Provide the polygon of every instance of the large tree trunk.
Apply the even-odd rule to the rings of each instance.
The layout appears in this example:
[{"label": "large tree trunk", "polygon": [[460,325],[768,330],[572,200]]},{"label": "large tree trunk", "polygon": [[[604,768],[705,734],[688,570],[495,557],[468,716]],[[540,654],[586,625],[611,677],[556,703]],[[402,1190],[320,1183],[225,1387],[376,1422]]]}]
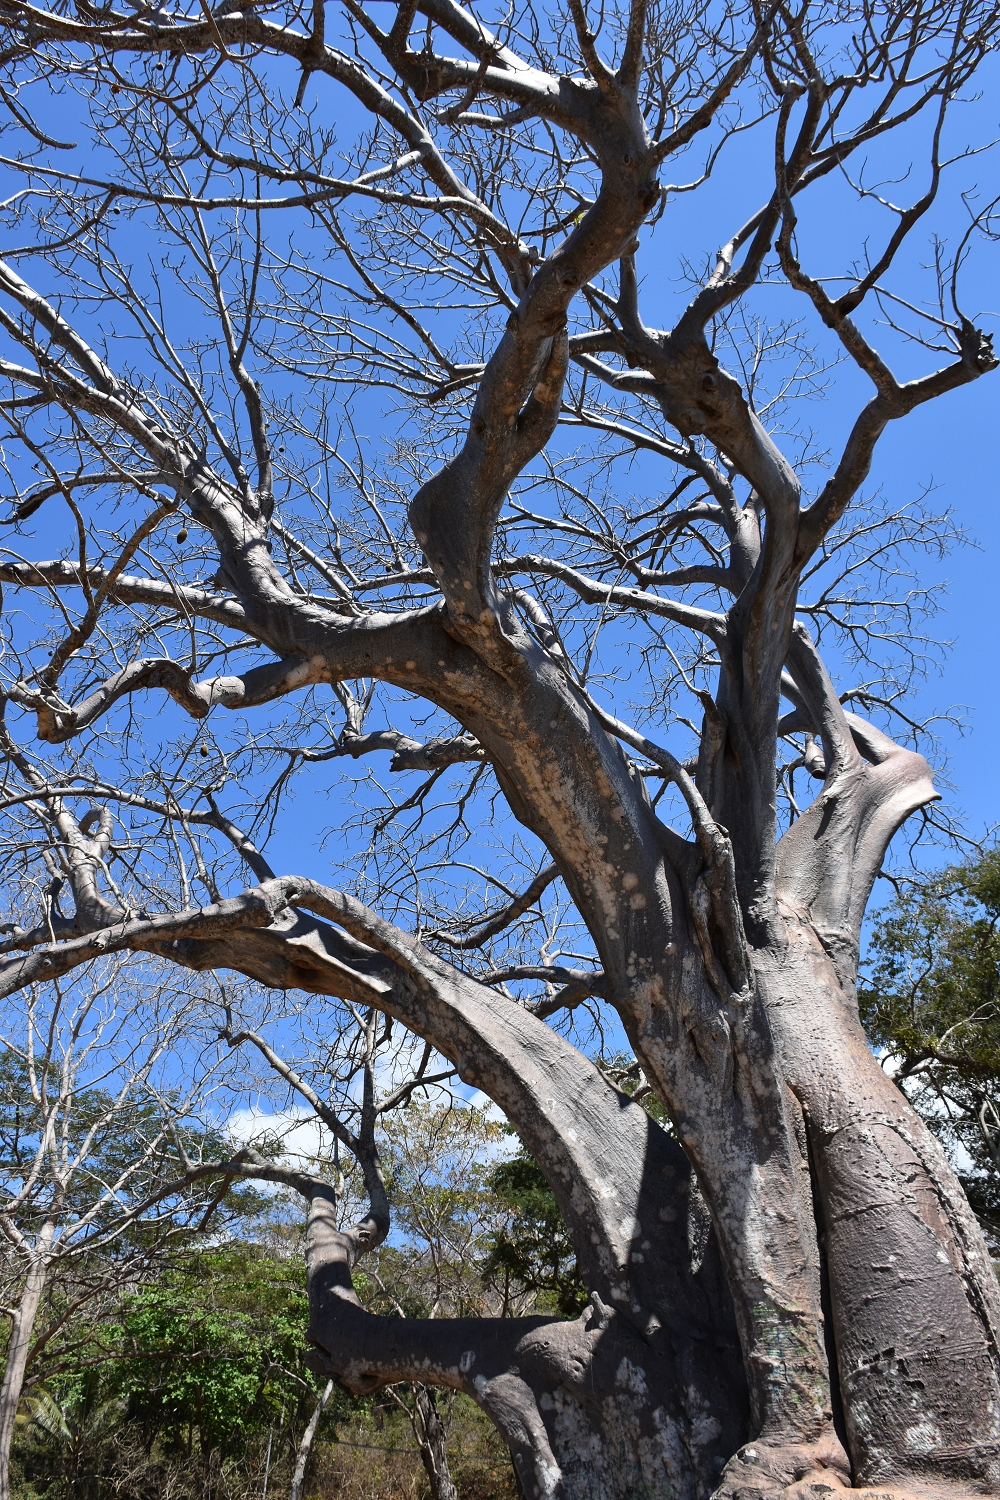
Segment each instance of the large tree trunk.
[{"label": "large tree trunk", "polygon": [[781,958],[763,957],[761,978],[790,1087],[803,1111],[825,1260],[844,1428],[858,1483],[878,1485],[898,1476],[902,1454],[913,1476],[1000,1482],[1000,1362],[995,1330],[1000,1324],[996,1279],[980,1231],[941,1147],[870,1053],[852,998],[839,987],[834,968],[811,929],[791,927],[789,948]]},{"label": "large tree trunk", "polygon": [[1000,1304],[996,1276],[978,1224],[937,1140],[874,1058],[860,1023],[855,991],[860,927],[873,881],[889,840],[907,813],[934,795],[926,763],[851,716],[844,715],[839,749],[836,726],[827,727],[828,769],[823,794],[778,843],[777,886],[787,940],[781,949],[757,954],[755,964],[787,1082],[802,1111],[825,1265],[843,1425],[857,1483],[881,1484],[907,1473],[922,1480],[977,1480],[989,1489],[1000,1487]]},{"label": "large tree trunk", "polygon": [[[402,1379],[433,1381],[464,1390],[484,1406],[510,1444],[526,1494],[544,1496],[633,1495],[636,1484],[668,1484],[677,1495],[708,1495],[729,1459],[726,1488],[775,1489],[822,1470],[834,1484],[849,1480],[839,1446],[808,1425],[770,1431],[750,1412],[731,1320],[715,1235],[683,1152],[546,1025],[457,972],[347,898],[296,882],[299,902],[340,920],[341,931],[303,915],[281,917],[269,927],[184,949],[186,962],[237,967],[269,983],[339,993],[376,1004],[430,1040],[506,1110],[552,1183],[577,1247],[593,1303],[577,1323],[384,1322],[357,1308],[350,1290],[351,1257],[322,1202],[314,1204],[309,1244],[314,1336],[329,1372],[357,1392]],[[788,1079],[786,1108],[802,1195],[810,1200],[817,1268],[824,1272],[835,1390],[829,1416],[837,1415],[858,1482],[899,1483],[906,1475],[995,1483],[991,1268],[974,1223],[934,1143],[868,1051],[851,998],[813,927],[788,921],[784,953],[754,955],[755,978]],[[771,1411],[794,1405],[804,1375],[794,1327],[773,1321],[763,1378],[778,1389]],[[771,1239],[779,1251],[803,1231],[778,1202]],[[926,1278],[932,1278],[942,1315],[928,1323]],[[651,1073],[660,1055],[636,1034]],[[956,1401],[955,1365],[970,1372]]]},{"label": "large tree trunk", "polygon": [[0,1500],[10,1500],[11,1492],[10,1469],[10,1453],[16,1418],[26,1371],[33,1329],[46,1282],[48,1259],[45,1253],[53,1237],[53,1226],[45,1225],[39,1235],[35,1250],[29,1262],[24,1288],[19,1303],[12,1311],[11,1328],[3,1377],[0,1383]]},{"label": "large tree trunk", "polygon": [[[189,935],[163,941],[164,918],[129,940],[196,968],[231,966],[270,984],[345,996],[395,1016],[434,1045],[506,1111],[552,1184],[580,1257],[592,1304],[579,1321],[383,1321],[358,1307],[349,1281],[356,1248],[321,1195],[313,1204],[309,1251],[313,1333],[328,1373],[356,1392],[407,1379],[463,1389],[486,1409],[510,1445],[526,1495],[628,1499],[640,1484],[691,1498],[751,1488],[774,1493],[800,1480],[894,1484],[972,1480],[996,1488],[996,1295],[982,1242],[932,1143],[868,1051],[851,1002],[845,933],[827,880],[784,839],[779,850],[780,926],[772,943],[748,948],[744,990],[735,991],[738,963],[717,932],[721,902],[684,900],[706,878],[687,847],[656,828],[622,758],[582,714],[579,729],[605,763],[630,818],[576,852],[578,900],[603,901],[599,930],[609,976],[639,1055],[672,1113],[684,1152],[552,1030],[494,991],[476,984],[347,896],[290,877],[174,924]],[[563,759],[534,740],[519,769],[558,790]],[[867,795],[883,768],[877,760],[858,782]],[[863,860],[843,889],[855,893],[867,880]],[[564,818],[551,843],[567,842],[573,821]],[[813,852],[818,844],[806,821],[801,838]],[[722,1296],[719,1255],[733,1297]]]},{"label": "large tree trunk", "polygon": [[[5,992],[131,946],[198,969],[227,965],[268,983],[342,996],[400,1018],[502,1107],[545,1172],[567,1221],[592,1300],[580,1320],[382,1321],[357,1304],[350,1271],[376,1230],[341,1227],[328,1192],[310,1187],[309,1270],[313,1333],[324,1369],[354,1391],[408,1379],[468,1391],[504,1432],[527,1495],[571,1500],[777,1492],[801,1481],[1000,1486],[1000,1306],[984,1244],[940,1152],[868,1051],[852,1001],[864,904],[895,827],[933,794],[927,767],[846,713],[797,614],[800,588],[864,483],[886,425],[997,367],[990,339],[960,314],[937,329],[951,353],[938,370],[899,380],[854,319],[936,193],[944,114],[997,40],[991,8],[861,6],[857,39],[836,7],[798,14],[781,5],[686,13],[637,1],[610,21],[599,46],[620,46],[617,65],[603,60],[583,3],[568,4],[571,72],[551,72],[552,20],[528,12],[502,43],[453,0],[413,0],[385,31],[351,2],[349,56],[327,40],[321,4],[309,34],[249,5],[202,19],[70,20],[25,7],[26,32],[97,51],[231,56],[252,69],[255,47],[340,81],[378,124],[362,155],[399,136],[409,152],[324,194],[368,193],[407,162],[435,185],[442,223],[475,226],[453,263],[429,234],[417,278],[459,275],[465,256],[503,268],[503,325],[482,366],[454,365],[437,391],[417,365],[421,410],[473,379],[476,391],[459,449],[413,494],[407,521],[438,592],[432,606],[367,611],[337,574],[335,607],[303,590],[271,545],[274,474],[262,394],[239,349],[221,293],[217,304],[256,453],[257,475],[213,459],[231,415],[204,441],[189,405],[166,406],[137,377],[119,378],[55,308],[9,268],[0,268],[7,333],[27,351],[32,368],[4,364],[17,411],[58,401],[79,445],[123,442],[122,484],[169,486],[218,552],[213,584],[160,581],[58,560],[3,564],[18,586],[84,587],[93,649],[98,610],[114,602],[203,619],[272,653],[241,672],[197,682],[179,660],[134,657],[96,686],[73,639],[5,692],[36,715],[40,738],[63,744],[139,689],[165,689],[196,720],[218,706],[245,712],[309,686],[371,679],[439,706],[460,723],[462,745],[491,766],[514,815],[549,851],[601,960],[603,987],[673,1124],[672,1140],[553,1032],[345,896],[305,881],[273,881],[241,836],[234,839],[263,885],[203,910],[144,917],[102,896],[113,819],[93,841],[66,808],[54,765],[44,777],[5,737],[4,754],[47,807],[76,905],[74,920],[16,932],[26,956],[3,962]],[[711,497],[690,525],[713,565],[647,569],[621,540],[538,557],[497,558],[496,527],[513,484],[542,453],[565,412],[633,442],[610,414],[637,395],[644,428],[655,404],[680,441],[659,434],[651,446]],[[717,332],[748,291],[779,271],[874,387],[813,500],[738,381],[719,366]],[[657,617],[696,633],[719,673],[714,697],[692,680],[705,714],[696,774],[593,702],[538,598],[520,613],[511,568],[564,585],[585,603]],[[638,236],[666,203],[657,174],[712,124],[727,132],[761,101],[774,127],[760,209],[728,242],[671,330],[644,327],[634,260]],[[938,111],[930,189],[852,286],[809,276],[796,256],[796,204],[807,187],[925,107]],[[472,118],[511,143],[513,202],[557,202],[569,162],[587,163],[587,198],[529,243],[500,216],[507,156],[445,141],[480,92],[500,113]],[[775,781],[791,734],[805,735],[821,793],[781,838]],[[660,772],[683,793],[690,838],[664,826],[651,806],[641,769]],[[364,299],[435,347],[419,319],[367,278]],[[608,389],[595,408],[565,382],[571,361]],[[4,1388],[8,1427],[24,1370],[19,1330]],[[54,488],[21,497],[23,518],[64,483],[113,482],[69,468]],[[363,369],[407,359],[367,330]],[[547,131],[560,138],[535,181],[526,164]],[[857,102],[876,80],[888,90],[870,113]],[[76,701],[56,687],[77,655]],[[418,11],[428,24],[419,52],[410,44]],[[615,586],[630,569],[650,589]],[[282,159],[273,180],[302,175]],[[395,264],[410,270],[413,234]]]}]

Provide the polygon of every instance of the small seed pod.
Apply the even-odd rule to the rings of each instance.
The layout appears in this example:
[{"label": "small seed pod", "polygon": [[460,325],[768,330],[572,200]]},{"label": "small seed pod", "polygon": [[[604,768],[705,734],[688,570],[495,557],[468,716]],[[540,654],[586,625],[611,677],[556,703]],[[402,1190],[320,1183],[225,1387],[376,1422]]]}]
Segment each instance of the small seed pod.
[{"label": "small seed pod", "polygon": [[183,544],[188,538],[188,532],[186,528],[182,528],[176,535],[176,542],[179,544]]}]

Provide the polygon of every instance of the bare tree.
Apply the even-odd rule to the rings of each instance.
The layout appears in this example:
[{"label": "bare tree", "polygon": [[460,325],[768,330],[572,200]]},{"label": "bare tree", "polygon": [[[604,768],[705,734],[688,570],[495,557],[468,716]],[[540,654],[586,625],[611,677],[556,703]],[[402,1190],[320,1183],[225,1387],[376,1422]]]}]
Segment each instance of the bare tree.
[{"label": "bare tree", "polygon": [[216,1060],[201,1061],[191,1046],[191,1013],[201,1005],[200,997],[178,996],[147,970],[122,973],[122,959],[116,958],[92,971],[83,985],[37,984],[23,994],[24,1005],[0,1031],[0,1223],[4,1309],[11,1324],[0,1388],[0,1496],[10,1496],[9,1451],[21,1395],[65,1370],[78,1368],[73,1346],[81,1312],[93,1315],[110,1296],[134,1284],[183,1237],[214,1224],[234,1176],[218,1163],[228,1159],[224,1138],[203,1123],[213,1090]]},{"label": "bare tree", "polygon": [[301,1500],[306,1477],[308,1464],[321,1418],[335,1388],[333,1380],[328,1380],[317,1400],[312,1413],[298,1445],[290,1490],[290,1500]]},{"label": "bare tree", "polygon": [[[273,1076],[285,1084],[293,1101],[308,1107],[333,1138],[334,1154],[321,1181],[333,1181],[336,1207],[341,1224],[353,1206],[354,1194],[346,1194],[339,1150],[342,1146],[361,1178],[361,1198],[367,1211],[357,1230],[360,1252],[371,1252],[385,1240],[390,1228],[391,1209],[376,1132],[395,1111],[411,1102],[416,1091],[439,1090],[455,1076],[453,1068],[431,1069],[432,1049],[428,1043],[421,1048],[413,1066],[407,1066],[406,1047],[392,1046],[391,1027],[387,1030],[378,1011],[372,1008],[362,1015],[351,1007],[344,1025],[325,1031],[320,1059],[296,1058],[294,1066],[255,1030],[235,1028],[231,1006],[225,1003],[225,1025],[220,1035],[232,1049],[244,1043],[257,1049]],[[392,1394],[408,1415],[434,1500],[458,1500],[447,1457],[447,1431],[437,1410],[434,1391],[417,1380],[412,1387],[413,1408],[393,1389]],[[292,1485],[292,1500],[299,1500],[317,1428],[332,1388],[328,1382],[316,1405],[298,1447]],[[398,1075],[387,1090],[379,1091],[376,1075],[380,1064]],[[393,1313],[405,1318],[404,1309],[390,1296]]]},{"label": "bare tree", "polygon": [[[342,1228],[331,1192],[308,1187],[311,1330],[329,1374],[358,1393],[406,1379],[468,1391],[498,1425],[530,1496],[774,1493],[794,1483],[1000,1487],[1000,1306],[982,1236],[946,1158],[868,1049],[853,997],[862,915],[893,834],[936,796],[900,695],[921,662],[926,591],[901,573],[900,549],[935,547],[949,527],[904,499],[883,507],[864,487],[885,427],[996,368],[991,344],[959,302],[959,272],[994,218],[968,176],[982,142],[958,132],[954,109],[996,43],[997,15],[983,0],[776,6],[633,4],[590,19],[579,0],[476,16],[452,0],[413,0],[390,13],[289,5],[66,13],[4,0],[14,249],[0,273],[12,516],[28,538],[0,573],[31,611],[11,616],[6,699],[51,750],[45,760],[6,732],[9,856],[43,904],[17,919],[1,978],[6,995],[113,953],[145,951],[194,970],[234,969],[271,987],[334,996],[400,1021],[503,1108],[551,1182],[573,1236],[592,1302],[580,1319],[380,1320],[358,1306],[350,1272],[383,1231],[379,1182],[357,1227]],[[304,875],[276,877],[259,851],[302,773],[390,750],[392,773],[419,775],[401,796],[360,774],[344,778],[343,860],[367,901]],[[704,267],[690,243],[676,317],[658,286],[675,207],[746,143],[748,209]],[[618,1018],[673,1125],[674,1141],[576,1049],[589,1017]],[[832,455],[795,414],[840,363],[868,391]],[[29,540],[33,515],[69,514],[65,556]],[[926,286],[907,262],[916,229],[935,231]],[[73,898],[67,915],[44,893],[43,858]],[[230,896],[237,855],[258,883]],[[94,146],[81,168],[68,129]]]}]

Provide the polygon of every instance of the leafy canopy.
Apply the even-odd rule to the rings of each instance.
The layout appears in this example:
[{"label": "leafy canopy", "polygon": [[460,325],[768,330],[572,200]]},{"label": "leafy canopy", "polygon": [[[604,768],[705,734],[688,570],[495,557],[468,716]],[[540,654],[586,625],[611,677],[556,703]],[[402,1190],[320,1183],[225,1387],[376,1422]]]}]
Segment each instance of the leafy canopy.
[{"label": "leafy canopy", "polygon": [[883,1052],[902,1090],[941,1139],[955,1163],[971,1201],[994,1245],[1000,1243],[1000,884],[1000,847],[995,847],[974,862],[953,866],[910,887],[880,914],[869,953],[869,972],[859,991],[861,1018],[873,1047]]},{"label": "leafy canopy", "polygon": [[495,1232],[482,1275],[500,1286],[509,1282],[536,1294],[538,1310],[557,1312],[568,1319],[578,1316],[588,1301],[588,1293],[579,1274],[576,1257],[554,1195],[535,1160],[522,1146],[510,1159],[500,1162],[489,1175],[489,1186],[510,1211],[509,1223]]},{"label": "leafy canopy", "polygon": [[321,1384],[306,1365],[308,1308],[299,1259],[281,1260],[249,1246],[233,1245],[185,1257],[125,1302],[120,1332],[122,1354],[109,1371],[108,1384],[128,1402],[129,1416],[170,1443],[181,1444],[192,1428],[198,1432],[203,1450],[226,1446],[281,1420],[282,1411],[312,1404]]}]

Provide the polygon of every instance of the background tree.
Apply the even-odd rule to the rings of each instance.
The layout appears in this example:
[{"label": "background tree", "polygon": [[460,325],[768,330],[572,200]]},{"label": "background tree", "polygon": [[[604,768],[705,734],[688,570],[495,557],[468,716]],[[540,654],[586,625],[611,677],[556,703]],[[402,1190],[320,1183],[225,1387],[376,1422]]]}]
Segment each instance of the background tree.
[{"label": "background tree", "polygon": [[[291,1476],[295,1496],[308,1486],[310,1457],[318,1439],[321,1463],[330,1464],[329,1435],[343,1430],[348,1458],[382,1450],[431,1456],[431,1494],[484,1495],[483,1483],[499,1482],[465,1397],[437,1403],[426,1386],[390,1388],[379,1403],[358,1403],[318,1381],[305,1364],[305,1285],[294,1206],[252,1194],[249,1202],[225,1203],[206,1245],[199,1235],[176,1239],[104,1293],[99,1320],[86,1307],[69,1310],[60,1357],[42,1361],[23,1407],[15,1463],[31,1493],[109,1495],[126,1488],[132,1493],[260,1493],[266,1469],[271,1492],[281,1492]],[[358,1287],[368,1307],[392,1314],[489,1310],[501,1302],[501,1292],[483,1284],[493,1228],[508,1219],[507,1205],[489,1189],[490,1160],[503,1133],[478,1110],[445,1105],[417,1104],[381,1118],[379,1134],[397,1232],[373,1253]],[[292,1130],[290,1163],[308,1123],[285,1109],[284,1076],[237,1071],[228,1081],[235,1093],[260,1099],[269,1081],[277,1113],[254,1112],[250,1121],[256,1147],[275,1159],[281,1152],[283,1131]],[[358,1170],[345,1151],[341,1174],[326,1134],[315,1167],[344,1184],[339,1203],[342,1216],[359,1197]],[[379,1070],[395,1072],[397,1097],[406,1059],[395,1052]],[[349,1118],[353,1102],[341,1092],[346,1069],[332,1089]],[[417,1447],[391,1418],[393,1405],[415,1434]],[[294,1058],[304,1073],[312,1067],[307,1048],[299,1047]],[[447,1458],[452,1446],[459,1469],[454,1479]],[[549,1215],[559,1220],[550,1194]]]},{"label": "background tree", "polygon": [[[397,1020],[500,1105],[552,1186],[591,1299],[580,1319],[381,1319],[358,1303],[350,1273],[389,1228],[383,1182],[365,1166],[368,1207],[346,1225],[329,1182],[306,1181],[311,1332],[330,1374],[356,1393],[411,1379],[467,1392],[498,1424],[530,1496],[776,1492],[794,1483],[1000,1484],[1000,1307],[984,1241],[940,1145],[869,1052],[854,998],[860,929],[872,883],[899,824],[936,795],[923,756],[888,736],[921,653],[921,591],[894,577],[900,550],[936,547],[949,526],[904,501],[881,507],[863,488],[884,429],[994,369],[992,346],[960,299],[959,272],[994,210],[973,195],[978,139],[954,112],[996,42],[994,8],[961,0],[828,7],[632,6],[590,19],[581,7],[474,14],[449,0],[402,3],[384,18],[361,6],[76,15],[7,0],[12,251],[0,276],[12,516],[26,538],[0,575],[32,608],[10,619],[6,799],[14,923],[4,994],[117,952],[146,951],[193,970],[226,969]],[[260,850],[299,771],[385,752],[421,781],[398,795],[359,773],[337,839],[359,897],[303,874],[275,877]],[[677,297],[654,296],[685,190],[704,190],[721,158],[751,140],[745,207],[720,206],[721,250],[703,264],[699,229],[683,246]],[[574,1047],[588,1028],[622,1029],[671,1122],[674,1139]],[[855,415],[815,446],[793,409],[839,372]],[[68,516],[61,557],[30,535],[55,502]],[[43,870],[65,880],[67,913],[45,907]],[[913,284],[924,234],[938,230],[926,283]],[[900,205],[870,175],[921,182]],[[939,233],[956,209],[964,215],[948,249]],[[238,857],[258,883],[236,896]]]},{"label": "background tree", "polygon": [[169,1450],[200,1454],[207,1494],[220,1487],[222,1461],[262,1434],[277,1431],[279,1448],[304,1426],[323,1387],[307,1366],[305,1292],[299,1259],[280,1259],[239,1243],[176,1258],[160,1277],[137,1290],[124,1306],[110,1389],[128,1401],[128,1415],[142,1427],[147,1444],[160,1437]]},{"label": "background tree", "polygon": [[[490,1122],[481,1111],[411,1102],[398,1114],[383,1121],[382,1156],[396,1235],[378,1248],[376,1263],[367,1267],[378,1293],[365,1299],[369,1308],[403,1317],[466,1317],[499,1312],[495,1296],[490,1296],[487,1251],[490,1230],[503,1208],[491,1191],[488,1162],[502,1136],[501,1127]],[[409,1416],[435,1500],[458,1500],[446,1453],[454,1404],[454,1392],[444,1406],[433,1387],[417,1381],[405,1396],[392,1387],[388,1389]]]},{"label": "background tree", "polygon": [[[588,1298],[575,1251],[553,1190],[531,1154],[521,1143],[511,1155],[495,1164],[487,1179],[489,1187],[507,1207],[511,1219],[490,1234],[490,1248],[483,1276],[502,1290],[505,1316],[517,1310],[517,1300],[527,1292],[532,1294],[535,1307],[571,1318],[582,1313]],[[660,1124],[667,1123],[663,1106],[644,1077],[640,1064],[623,1053],[598,1057],[598,1065],[607,1080],[631,1098],[642,1101],[647,1113]]]},{"label": "background tree", "polygon": [[[197,994],[178,994],[157,975],[114,959],[93,967],[82,983],[38,985],[25,992],[0,1033],[0,1217],[4,1311],[10,1321],[0,1393],[0,1496],[10,1494],[9,1452],[21,1395],[43,1394],[53,1380],[67,1377],[78,1386],[72,1401],[82,1419],[93,1415],[87,1372],[121,1351],[113,1326],[122,1299],[203,1236],[230,1231],[261,1206],[252,1189],[232,1182],[271,1170],[262,1156],[254,1169],[211,1120],[219,1058],[200,1052],[192,1019],[203,1004]],[[118,1394],[104,1385],[104,1398]]]},{"label": "background tree", "polygon": [[498,1163],[489,1174],[489,1185],[510,1210],[510,1223],[494,1232],[490,1252],[482,1274],[503,1288],[505,1315],[511,1310],[511,1289],[536,1293],[539,1307],[558,1312],[562,1317],[577,1317],[587,1304],[588,1295],[577,1268],[576,1256],[553,1192],[532,1156],[521,1147],[510,1159]]},{"label": "background tree", "polygon": [[1000,1062],[1000,855],[994,847],[977,859],[905,885],[898,899],[879,913],[859,997],[862,1016],[872,1042],[884,1052],[883,1064],[949,1151],[970,1201],[986,1232],[995,1256],[1000,1225],[1000,1159],[998,1155]]},{"label": "background tree", "polygon": [[[223,1244],[180,1247],[147,1267],[113,1299],[106,1300],[100,1325],[75,1318],[76,1345],[22,1404],[21,1429],[14,1453],[27,1492],[101,1497],[125,1491],[138,1496],[160,1492],[208,1496],[261,1491],[265,1468],[271,1469],[271,1492],[287,1490],[295,1445],[316,1401],[316,1380],[305,1363],[305,1291],[300,1258],[277,1255],[220,1227]],[[325,1404],[330,1421],[353,1415],[353,1402],[341,1394]]]},{"label": "background tree", "polygon": [[[87,988],[64,995],[59,985],[34,987],[22,997],[24,1007],[2,1037],[0,1088],[0,1137],[3,1171],[0,1223],[4,1238],[4,1280],[10,1331],[0,1395],[0,1495],[9,1495],[8,1456],[16,1412],[29,1365],[61,1353],[59,1335],[74,1310],[134,1276],[163,1240],[210,1214],[219,1199],[214,1185],[207,1195],[187,1193],[185,1154],[198,1155],[202,1140],[190,1130],[203,1078],[182,1092],[163,1087],[163,1063],[184,1029],[184,1008],[122,983],[117,960],[104,975],[94,974]],[[61,1282],[42,1329],[35,1327],[46,1284]]]},{"label": "background tree", "polygon": [[[454,1069],[431,1070],[432,1049],[427,1044],[414,1055],[406,1037],[400,1046],[374,1009],[325,1018],[327,1025],[299,1016],[299,1045],[291,1063],[255,1030],[238,1028],[226,998],[223,1038],[232,1049],[248,1043],[269,1067],[271,1080],[287,1084],[290,1102],[310,1106],[332,1142],[332,1159],[316,1158],[328,1200],[342,1228],[351,1224],[353,1212],[365,1213],[354,1234],[369,1254],[367,1305],[395,1317],[457,1315],[490,1311],[484,1286],[488,1228],[503,1208],[487,1184],[488,1169],[479,1159],[503,1134],[480,1110],[456,1109],[449,1087]],[[433,1388],[416,1379],[401,1392],[392,1384],[388,1394],[409,1419],[434,1500],[458,1500],[447,1453],[453,1398],[442,1413]],[[297,1464],[304,1474],[316,1429],[311,1417],[301,1440]],[[317,1421],[330,1396],[325,1386],[312,1413]],[[429,1094],[445,1096],[445,1106],[413,1102]],[[292,1178],[300,1192],[311,1198],[313,1186]],[[395,1242],[387,1243],[391,1210],[395,1215]],[[341,1146],[349,1153],[347,1175],[341,1169]],[[389,1078],[388,1088],[379,1088],[379,1073]],[[253,999],[252,992],[243,996],[243,1011]],[[274,1027],[274,1006],[264,1005]]]}]

